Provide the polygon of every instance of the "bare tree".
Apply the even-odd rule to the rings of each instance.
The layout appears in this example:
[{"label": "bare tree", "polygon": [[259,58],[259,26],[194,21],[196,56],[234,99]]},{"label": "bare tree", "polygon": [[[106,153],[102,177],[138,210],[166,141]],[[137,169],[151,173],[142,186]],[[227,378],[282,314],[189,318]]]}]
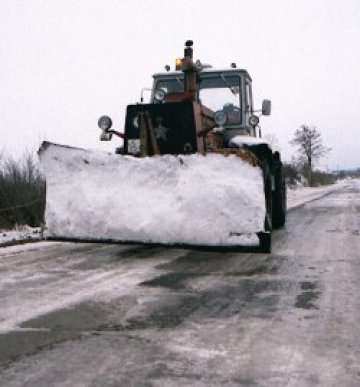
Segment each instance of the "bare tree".
[{"label": "bare tree", "polygon": [[299,155],[301,160],[305,161],[307,172],[307,176],[309,185],[312,185],[312,173],[315,162],[329,152],[331,149],[324,146],[322,142],[322,138],[320,133],[315,126],[312,126],[303,124],[296,131],[293,138],[289,143],[293,145],[298,147],[297,151]]}]

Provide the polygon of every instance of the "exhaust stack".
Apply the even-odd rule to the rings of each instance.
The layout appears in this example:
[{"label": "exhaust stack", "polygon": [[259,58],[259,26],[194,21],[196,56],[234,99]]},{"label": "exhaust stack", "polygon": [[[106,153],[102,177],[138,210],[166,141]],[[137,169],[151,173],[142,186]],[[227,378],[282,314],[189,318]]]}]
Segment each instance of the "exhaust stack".
[{"label": "exhaust stack", "polygon": [[197,100],[198,84],[198,70],[196,66],[193,61],[193,40],[189,40],[185,42],[184,54],[184,58],[177,60],[176,70],[181,70],[184,74],[185,81],[184,88],[184,92],[187,97],[186,99],[194,102]]}]

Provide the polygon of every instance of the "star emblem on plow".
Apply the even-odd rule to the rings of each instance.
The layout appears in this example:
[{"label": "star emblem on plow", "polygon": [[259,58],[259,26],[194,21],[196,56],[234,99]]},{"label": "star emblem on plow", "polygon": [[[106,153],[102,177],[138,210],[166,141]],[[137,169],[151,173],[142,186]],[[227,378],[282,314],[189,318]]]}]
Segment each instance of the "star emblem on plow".
[{"label": "star emblem on plow", "polygon": [[157,123],[157,127],[155,129],[157,139],[161,139],[160,138],[165,141],[167,141],[167,133],[169,129],[163,126],[162,123],[162,119],[161,117],[157,117],[156,119]]}]

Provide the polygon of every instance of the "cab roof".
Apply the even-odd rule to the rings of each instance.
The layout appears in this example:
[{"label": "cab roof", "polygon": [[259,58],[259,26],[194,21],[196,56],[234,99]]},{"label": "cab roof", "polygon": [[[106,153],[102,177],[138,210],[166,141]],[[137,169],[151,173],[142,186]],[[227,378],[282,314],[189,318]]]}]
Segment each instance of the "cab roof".
[{"label": "cab roof", "polygon": [[[200,75],[203,74],[222,74],[226,73],[231,74],[240,74],[251,81],[252,81],[252,79],[246,69],[230,68],[232,69],[205,69],[201,71],[200,70]],[[183,75],[182,71],[172,71],[174,72],[169,72],[157,73],[153,74],[153,78],[155,79],[160,78],[164,78],[168,77],[171,78],[176,76]]]}]

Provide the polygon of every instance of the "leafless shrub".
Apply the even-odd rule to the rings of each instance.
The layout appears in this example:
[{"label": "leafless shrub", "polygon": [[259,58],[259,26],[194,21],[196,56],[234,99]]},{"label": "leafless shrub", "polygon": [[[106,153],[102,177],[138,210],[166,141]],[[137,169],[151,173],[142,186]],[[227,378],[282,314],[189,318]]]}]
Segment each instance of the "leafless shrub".
[{"label": "leafless shrub", "polygon": [[[308,169],[306,164],[299,161],[294,157],[290,163],[283,163],[284,172],[289,187],[295,187],[299,185],[310,185],[306,177],[308,173]],[[335,183],[338,177],[334,173],[317,170],[312,170],[312,186],[316,186],[327,185]]]},{"label": "leafless shrub", "polygon": [[336,182],[336,176],[332,173],[328,173],[323,171],[315,170],[314,170],[312,174],[312,185],[315,186],[319,186],[332,184]]},{"label": "leafless shrub", "polygon": [[43,215],[45,203],[45,184],[44,179],[40,172],[37,159],[31,152],[26,151],[20,159],[16,159],[12,156],[6,155],[6,152],[0,152],[0,227],[12,227],[25,224],[32,226],[40,226],[43,220]]}]

